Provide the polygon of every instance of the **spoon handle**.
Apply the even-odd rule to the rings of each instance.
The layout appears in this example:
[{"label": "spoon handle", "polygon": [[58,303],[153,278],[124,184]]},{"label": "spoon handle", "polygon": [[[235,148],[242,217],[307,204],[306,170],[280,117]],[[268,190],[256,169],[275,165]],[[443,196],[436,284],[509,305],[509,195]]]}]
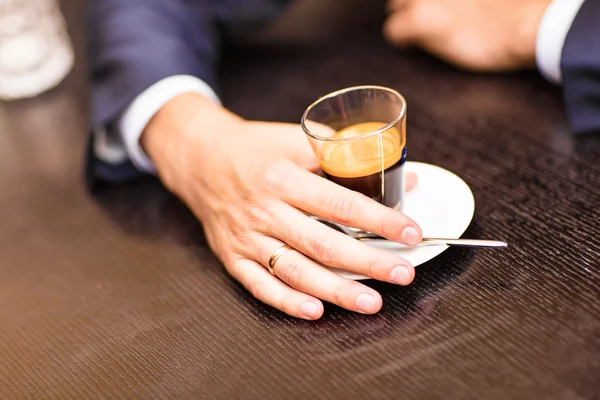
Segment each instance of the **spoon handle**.
[{"label": "spoon handle", "polygon": [[[507,247],[507,243],[502,241],[490,240],[468,239],[429,238],[423,238],[421,245],[428,245],[433,246],[440,245],[472,247],[502,248]],[[356,231],[326,219],[316,216],[310,216],[314,219],[355,239],[363,241],[388,241],[384,238],[371,232]],[[397,245],[408,247],[399,243]]]},{"label": "spoon handle", "polygon": [[423,238],[422,243],[432,245],[449,245],[453,246],[476,247],[501,248],[507,247],[507,243],[502,241],[492,240],[470,239],[458,239],[436,238]]},{"label": "spoon handle", "polygon": [[[474,247],[497,248],[503,248],[507,247],[507,243],[502,241],[490,240],[468,239],[459,239],[437,238],[423,238],[421,245],[434,246],[440,246],[444,245],[451,246]],[[381,238],[370,238],[364,237],[359,239],[360,240],[365,242],[376,241],[390,242],[388,240]],[[404,248],[408,246],[398,243],[398,245]]]}]

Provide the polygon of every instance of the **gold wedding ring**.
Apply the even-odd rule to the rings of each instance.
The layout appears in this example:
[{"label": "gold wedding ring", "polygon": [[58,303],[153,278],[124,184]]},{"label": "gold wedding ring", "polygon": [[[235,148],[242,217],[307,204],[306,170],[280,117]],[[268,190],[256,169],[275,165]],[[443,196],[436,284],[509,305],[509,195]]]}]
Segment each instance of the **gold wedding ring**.
[{"label": "gold wedding ring", "polygon": [[275,264],[280,257],[285,253],[290,250],[292,250],[292,247],[287,244],[284,244],[275,251],[272,254],[268,262],[268,268],[269,272],[273,275],[275,275],[274,270]]}]

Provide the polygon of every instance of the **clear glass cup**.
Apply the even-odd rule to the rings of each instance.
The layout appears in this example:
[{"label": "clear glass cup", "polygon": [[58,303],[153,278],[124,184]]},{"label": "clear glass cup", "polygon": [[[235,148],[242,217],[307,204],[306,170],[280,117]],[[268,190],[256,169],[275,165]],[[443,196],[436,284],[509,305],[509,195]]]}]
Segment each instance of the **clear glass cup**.
[{"label": "clear glass cup", "polygon": [[70,71],[74,63],[74,53],[57,0],[0,0],[0,100],[13,100],[34,97],[58,85]]},{"label": "clear glass cup", "polygon": [[406,115],[407,105],[403,96],[393,89],[376,86],[358,86],[340,90],[320,98],[306,109],[301,121],[302,127],[319,161],[322,170],[328,179],[351,190],[359,192],[386,206],[402,211],[404,206],[405,178],[404,166],[406,157]]}]

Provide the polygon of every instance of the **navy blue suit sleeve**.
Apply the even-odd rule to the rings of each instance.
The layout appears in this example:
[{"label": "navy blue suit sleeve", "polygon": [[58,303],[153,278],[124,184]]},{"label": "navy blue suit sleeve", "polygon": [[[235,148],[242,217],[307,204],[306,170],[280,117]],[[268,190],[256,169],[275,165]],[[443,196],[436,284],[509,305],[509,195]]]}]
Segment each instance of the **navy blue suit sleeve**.
[{"label": "navy blue suit sleeve", "polygon": [[587,0],[582,5],[567,36],[563,49],[561,60],[561,65],[565,102],[572,129],[576,133],[600,132],[600,0]]},{"label": "navy blue suit sleeve", "polygon": [[90,61],[92,88],[92,124],[96,127],[105,126],[115,120],[135,97],[152,84],[166,77],[179,74],[194,75],[215,88],[215,68],[218,50],[218,40],[216,24],[211,11],[209,0],[196,0],[192,2],[185,0],[91,0],[87,12],[87,25],[89,42],[88,55]]}]

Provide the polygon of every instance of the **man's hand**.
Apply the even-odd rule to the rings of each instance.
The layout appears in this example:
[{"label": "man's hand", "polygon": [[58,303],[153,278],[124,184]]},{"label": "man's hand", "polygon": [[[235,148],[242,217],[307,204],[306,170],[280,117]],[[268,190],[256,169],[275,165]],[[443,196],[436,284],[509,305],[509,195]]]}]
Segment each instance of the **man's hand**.
[{"label": "man's hand", "polygon": [[448,62],[465,69],[482,72],[495,72],[535,67],[535,45],[538,28],[544,13],[552,0],[388,0],[389,16],[384,26],[384,35],[388,41],[397,46],[417,46]]},{"label": "man's hand", "polygon": [[[412,281],[415,273],[409,262],[392,253],[376,249],[336,231],[308,217],[308,213],[367,230],[399,242],[414,245],[420,242],[422,234],[417,224],[401,213],[386,207],[360,194],[341,187],[311,172],[318,169],[318,163],[299,125],[246,121],[213,104],[197,94],[185,94],[172,99],[152,120],[142,136],[142,144],[155,163],[160,176],[167,186],[187,204],[203,224],[210,246],[224,264],[228,272],[260,300],[293,316],[315,320],[323,314],[321,299],[351,310],[369,314],[376,313],[382,307],[382,299],[376,291],[357,282],[343,278],[318,264],[342,268],[380,280],[406,286]],[[272,253],[286,242],[294,249],[285,253],[277,260],[273,277],[265,267]],[[414,175],[409,178],[408,186],[414,185]]]}]

